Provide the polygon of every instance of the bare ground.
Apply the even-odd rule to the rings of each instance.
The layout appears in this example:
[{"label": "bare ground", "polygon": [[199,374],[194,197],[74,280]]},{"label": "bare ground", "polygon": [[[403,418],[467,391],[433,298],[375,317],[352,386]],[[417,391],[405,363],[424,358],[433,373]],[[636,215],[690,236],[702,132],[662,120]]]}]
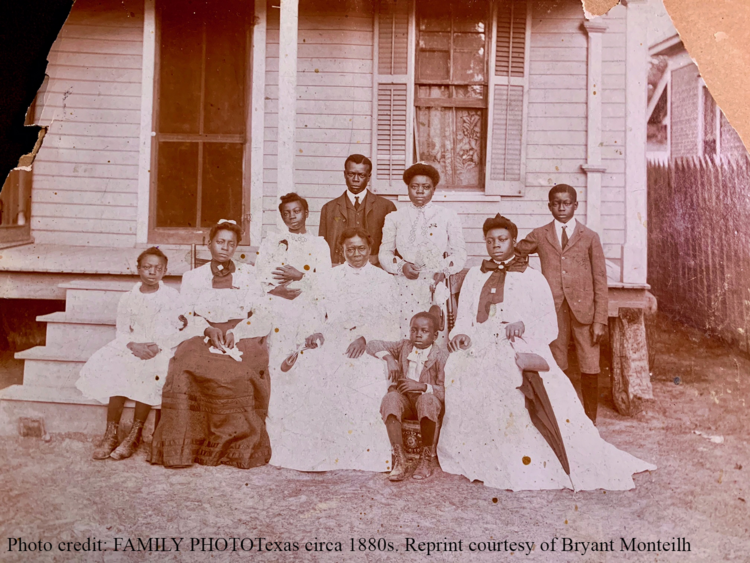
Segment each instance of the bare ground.
[{"label": "bare ground", "polygon": [[[750,387],[750,360],[695,332],[660,317],[655,335],[654,402],[637,418],[620,417],[605,400],[600,407],[599,429],[603,437],[619,447],[656,464],[659,470],[635,476],[636,490],[625,492],[510,492],[487,488],[458,476],[441,475],[426,483],[389,484],[384,474],[340,471],[314,475],[265,467],[244,471],[228,467],[169,470],[146,463],[143,449],[128,461],[90,461],[93,436],[54,436],[50,442],[26,438],[0,438],[0,491],[3,500],[0,518],[0,561],[225,561],[261,559],[265,561],[594,561],[750,561],[750,446],[748,442]],[[277,542],[298,542],[298,552],[259,551],[255,540],[252,552],[190,551],[190,538],[259,538]],[[115,538],[147,539],[159,537],[184,537],[180,552],[160,553],[113,551]],[[688,539],[690,553],[621,552],[620,538],[668,542],[677,537]],[[106,540],[108,551],[70,554],[57,551],[60,540],[84,541],[88,537]],[[535,542],[534,551],[469,552],[469,542]],[[54,551],[45,554],[8,552],[8,537],[50,541]],[[462,552],[407,552],[407,537],[419,542],[462,541]],[[578,541],[613,542],[614,552],[562,552],[563,537]],[[383,539],[399,551],[350,551],[350,539]],[[316,541],[341,542],[342,552],[307,552],[305,543]],[[555,552],[543,552],[541,544],[557,536]]]}]

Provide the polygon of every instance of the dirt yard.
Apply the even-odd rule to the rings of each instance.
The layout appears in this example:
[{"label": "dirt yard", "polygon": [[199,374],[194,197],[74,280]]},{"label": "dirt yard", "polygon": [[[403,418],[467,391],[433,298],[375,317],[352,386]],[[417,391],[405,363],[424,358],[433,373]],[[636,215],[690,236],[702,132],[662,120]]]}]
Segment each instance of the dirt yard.
[{"label": "dirt yard", "polygon": [[[266,467],[245,471],[227,467],[168,470],[146,464],[143,449],[126,462],[95,462],[90,459],[93,436],[54,436],[50,442],[17,438],[0,440],[0,492],[3,500],[0,518],[0,560],[5,561],[353,561],[655,561],[750,561],[750,446],[748,442],[750,387],[750,361],[693,331],[659,317],[655,333],[654,402],[637,418],[627,419],[613,412],[611,400],[600,405],[599,431],[611,443],[659,466],[657,471],[635,476],[636,489],[628,492],[511,492],[491,489],[457,476],[441,475],[426,483],[389,484],[384,475],[353,472],[306,474]],[[621,538],[645,542],[687,540],[691,552],[621,552]],[[122,551],[149,538],[182,538],[179,552]],[[11,537],[28,542],[49,542],[49,553],[8,551]],[[107,551],[60,552],[60,541],[85,542],[88,537]],[[420,542],[456,542],[445,547],[458,548],[462,551],[419,551]],[[491,542],[500,552],[471,552],[471,542]],[[563,551],[565,539],[599,544],[578,544],[578,552]],[[253,550],[232,552],[231,538],[248,539],[235,545]],[[160,544],[154,539],[149,545],[175,549],[172,539]],[[307,551],[318,543],[321,549],[341,547],[342,551]],[[606,548],[611,540],[615,552],[591,551],[593,547]],[[533,551],[512,543],[534,542]],[[298,552],[267,550],[292,548],[297,541]],[[542,551],[554,539],[556,551]],[[366,551],[359,551],[362,537]]]}]

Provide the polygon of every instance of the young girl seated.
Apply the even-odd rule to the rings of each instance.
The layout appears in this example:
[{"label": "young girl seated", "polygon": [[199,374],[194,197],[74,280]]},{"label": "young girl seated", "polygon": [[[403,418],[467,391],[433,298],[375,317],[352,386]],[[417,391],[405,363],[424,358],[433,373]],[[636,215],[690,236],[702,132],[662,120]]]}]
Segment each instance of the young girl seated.
[{"label": "young girl seated", "polygon": [[[137,262],[140,280],[133,289],[123,295],[118,304],[115,340],[94,353],[81,370],[76,386],[88,398],[108,404],[106,431],[100,446],[93,453],[93,459],[124,459],[130,457],[137,448],[146,419],[152,407],[161,405],[161,390],[165,380],[169,361],[172,355],[171,348],[177,345],[180,339],[179,329],[184,325],[180,320],[180,295],[178,291],[163,284],[162,279],[166,272],[168,259],[157,247],[151,247],[139,255]],[[118,447],[118,427],[126,398],[136,402],[133,424],[130,433]]]}]

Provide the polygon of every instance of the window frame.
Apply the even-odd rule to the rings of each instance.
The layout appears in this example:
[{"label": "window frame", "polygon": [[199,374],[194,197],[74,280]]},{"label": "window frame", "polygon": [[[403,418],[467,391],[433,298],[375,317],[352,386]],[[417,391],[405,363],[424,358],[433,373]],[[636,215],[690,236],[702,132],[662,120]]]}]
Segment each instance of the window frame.
[{"label": "window frame", "polygon": [[[203,167],[202,146],[208,142],[230,142],[242,145],[242,162],[241,217],[226,217],[226,219],[241,220],[243,235],[240,244],[249,244],[251,180],[250,168],[251,154],[252,70],[253,19],[255,12],[254,2],[248,6],[247,21],[245,31],[246,56],[245,65],[245,81],[244,134],[159,134],[161,48],[162,24],[162,2],[155,0],[155,42],[152,125],[150,150],[148,244],[207,244],[210,227],[163,227],[156,227],[158,176],[158,148],[160,140],[173,141],[196,141],[197,138],[210,136],[211,140],[199,141],[199,157],[198,166],[199,182]],[[198,192],[197,213],[200,213],[201,191]]]},{"label": "window frame", "polygon": [[[453,110],[453,125],[457,126],[456,109],[478,109],[483,111],[480,136],[479,183],[475,186],[465,186],[449,184],[441,177],[441,187],[458,192],[476,192],[485,190],[488,136],[489,132],[490,78],[490,57],[495,53],[491,43],[493,31],[497,24],[493,17],[496,0],[487,0],[485,37],[484,42],[485,57],[484,66],[485,81],[481,82],[456,81],[451,78],[442,81],[438,80],[419,81],[419,46],[420,33],[418,0],[415,0],[415,43],[414,54],[415,60],[413,81],[414,93],[414,129],[415,135],[413,144],[416,160],[421,160],[418,143],[418,120],[417,116],[419,108],[428,108],[435,107]],[[452,90],[455,86],[473,86],[481,85],[483,89],[483,95],[482,99],[457,97],[447,98],[421,98],[418,94],[420,86],[446,86]],[[451,46],[450,51],[451,73],[453,73],[453,57],[454,21],[451,14],[451,25],[450,34]],[[456,132],[454,129],[454,155],[455,157],[455,138]]]},{"label": "window frame", "polygon": [[[446,195],[454,195],[462,200],[469,197],[489,198],[494,201],[501,197],[523,197],[526,189],[526,160],[528,140],[528,115],[533,4],[532,0],[490,0],[490,27],[487,31],[488,46],[487,93],[487,107],[483,133],[484,153],[482,188],[463,187],[447,190]],[[376,0],[373,27],[373,89],[372,138],[371,151],[374,169],[371,185],[374,192],[401,196],[407,193],[406,186],[392,169],[398,168],[403,156],[398,150],[382,150],[379,141],[395,135],[404,135],[406,140],[405,168],[410,167],[416,156],[416,94],[417,74],[416,70],[417,0]],[[495,100],[496,88],[501,85],[521,86],[522,92],[519,181],[491,180],[493,122],[495,117]],[[511,77],[495,76],[498,30],[498,7],[511,1],[526,5],[523,77]],[[406,74],[388,73],[381,74],[379,67],[379,32],[383,2],[405,3],[408,14],[407,65]],[[402,87],[406,87],[406,122],[400,130],[390,115],[381,114],[378,95],[389,87]],[[397,162],[397,166],[391,166],[390,162]]]}]

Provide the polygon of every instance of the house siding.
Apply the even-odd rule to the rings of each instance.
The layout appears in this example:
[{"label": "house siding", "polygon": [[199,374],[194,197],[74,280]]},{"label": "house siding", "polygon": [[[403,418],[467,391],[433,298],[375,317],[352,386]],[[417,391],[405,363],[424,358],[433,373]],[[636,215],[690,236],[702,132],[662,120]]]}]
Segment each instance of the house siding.
[{"label": "house siding", "polygon": [[699,138],[699,94],[698,69],[696,65],[692,63],[672,72],[671,81],[671,156],[676,158],[700,155]]},{"label": "house siding", "polygon": [[142,11],[123,10],[120,2],[79,0],[75,4],[48,57],[49,82],[37,105],[36,123],[50,126],[33,167],[32,208],[31,225],[35,242],[40,243],[128,247],[135,246],[141,94],[141,75],[143,40],[143,15]]},{"label": "house siding", "polygon": [[[294,169],[294,186],[282,189],[281,193],[296,191],[308,200],[310,208],[309,228],[317,234],[320,212],[324,203],[345,191],[343,165],[346,157],[353,153],[371,155],[373,32],[373,5],[367,1],[345,1],[301,0],[299,5],[296,134]],[[279,10],[269,5],[266,50],[266,116],[265,121],[263,234],[277,225],[277,144],[279,60]]]},{"label": "house siding", "polygon": [[[532,13],[530,57],[526,187],[522,197],[503,197],[501,201],[486,200],[478,193],[474,202],[447,202],[461,217],[471,265],[477,263],[485,254],[481,225],[486,218],[500,211],[518,224],[522,236],[551,219],[547,206],[547,193],[554,184],[568,183],[577,189],[582,206],[578,217],[585,222],[586,178],[580,167],[586,161],[587,99],[587,37],[582,25],[584,19],[579,1],[567,0],[545,10]],[[372,80],[372,14],[361,2],[344,18],[321,7],[321,2],[300,2],[299,35],[297,134],[295,157],[295,188],[310,202],[310,226],[317,231],[321,205],[343,192],[342,162],[352,151],[370,155]],[[617,38],[607,45],[605,69],[614,77],[605,87],[604,121],[612,131],[605,134],[607,165],[613,168],[604,180],[603,218],[613,229],[605,231],[605,248],[609,257],[619,259],[624,238],[624,118],[624,12],[612,17],[611,27]],[[277,225],[276,134],[278,95],[278,10],[269,9],[267,50],[264,197],[264,233]],[[337,53],[337,60],[326,60],[332,51]]]},{"label": "house siding", "polygon": [[627,53],[626,44],[626,26],[627,8],[618,4],[603,17],[608,27],[602,38],[602,139],[602,164],[606,167],[606,171],[602,176],[601,211],[602,240],[606,258],[622,270],[622,246],[626,241],[625,196],[626,178],[625,174],[626,96],[626,82],[625,73]]}]

